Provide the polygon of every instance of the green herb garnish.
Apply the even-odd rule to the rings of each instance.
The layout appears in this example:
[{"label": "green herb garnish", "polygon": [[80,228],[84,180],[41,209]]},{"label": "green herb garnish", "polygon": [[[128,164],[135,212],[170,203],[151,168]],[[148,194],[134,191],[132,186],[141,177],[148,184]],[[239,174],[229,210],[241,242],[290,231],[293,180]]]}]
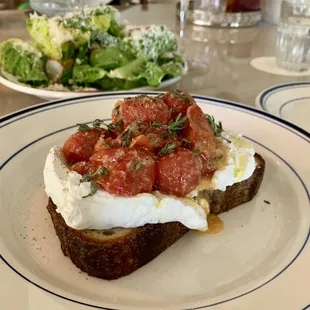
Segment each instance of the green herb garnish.
[{"label": "green herb garnish", "polygon": [[216,122],[214,117],[210,115],[206,114],[205,113],[206,118],[208,121],[215,136],[220,137],[223,131],[222,122],[220,121],[219,120],[218,125]]},{"label": "green herb garnish", "polygon": [[181,90],[177,89],[176,89],[172,91],[172,94],[177,97],[181,97],[179,98],[183,99],[184,102],[189,104],[190,103],[190,99],[185,95],[183,94]]},{"label": "green herb garnish", "polygon": [[161,123],[157,121],[156,121],[152,123],[151,126],[156,127],[160,127],[161,125]]},{"label": "green herb garnish", "polygon": [[91,173],[89,172],[83,175],[80,181],[80,183],[86,182],[90,182],[91,184],[91,190],[89,194],[85,196],[82,197],[84,198],[94,195],[97,190],[97,184],[95,180],[92,179],[96,178],[99,178],[105,175],[106,176],[110,175],[109,174],[109,172],[107,168],[101,166],[95,171],[97,172]]},{"label": "green herb garnish", "polygon": [[135,169],[136,171],[140,170],[140,169],[142,165],[141,161],[140,161],[135,165]]},{"label": "green herb garnish", "polygon": [[165,155],[173,152],[175,148],[176,149],[179,145],[178,142],[175,142],[171,143],[167,143],[158,153],[158,155]]},{"label": "green herb garnish", "polygon": [[178,132],[184,128],[183,123],[187,120],[187,116],[183,116],[183,118],[181,113],[179,113],[175,121],[170,121],[170,123],[168,125],[168,130],[170,134],[174,135],[178,133]]},{"label": "green herb garnish", "polygon": [[79,183],[88,182],[97,177],[100,177],[104,175],[108,176],[109,174],[109,172],[107,168],[101,166],[93,173],[91,173],[89,172],[83,175]]},{"label": "green herb garnish", "polygon": [[200,154],[200,150],[196,149],[195,148],[192,152],[195,157],[196,157]]},{"label": "green herb garnish", "polygon": [[101,124],[103,124],[103,121],[99,119],[95,119],[97,120],[94,120],[92,124],[93,128],[100,131],[101,129]]},{"label": "green herb garnish", "polygon": [[78,128],[78,131],[86,131],[90,129],[91,129],[87,124],[79,123],[77,124]]},{"label": "green herb garnish", "polygon": [[91,190],[89,194],[85,196],[81,197],[84,198],[91,196],[95,194],[98,188],[97,185],[96,181],[91,181]]},{"label": "green herb garnish", "polygon": [[126,130],[122,133],[122,139],[123,137],[121,144],[122,147],[129,147],[132,139],[132,132],[128,129]]},{"label": "green herb garnish", "polygon": [[184,145],[185,146],[190,144],[190,141],[187,139],[183,138],[182,140]]}]

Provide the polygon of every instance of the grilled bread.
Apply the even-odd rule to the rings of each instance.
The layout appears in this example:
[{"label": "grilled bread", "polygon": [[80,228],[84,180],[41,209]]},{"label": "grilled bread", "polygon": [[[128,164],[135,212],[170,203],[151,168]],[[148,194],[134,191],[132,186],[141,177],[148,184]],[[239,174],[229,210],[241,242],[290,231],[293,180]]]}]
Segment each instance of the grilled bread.
[{"label": "grilled bread", "polygon": [[[76,266],[89,275],[109,280],[116,279],[131,273],[152,260],[188,232],[188,228],[177,222],[173,222],[162,224],[150,224],[140,227],[131,229],[119,228],[104,230],[78,230],[68,227],[60,214],[56,211],[56,207],[50,198],[47,208],[51,216],[54,227],[59,238],[64,255],[68,256]],[[214,190],[205,190],[199,193],[199,196],[206,198],[209,202],[211,213],[218,214],[227,211],[252,199],[258,191],[263,178],[265,166],[265,161],[260,155],[256,154],[256,169],[250,178],[234,185],[227,187],[226,191]]]}]

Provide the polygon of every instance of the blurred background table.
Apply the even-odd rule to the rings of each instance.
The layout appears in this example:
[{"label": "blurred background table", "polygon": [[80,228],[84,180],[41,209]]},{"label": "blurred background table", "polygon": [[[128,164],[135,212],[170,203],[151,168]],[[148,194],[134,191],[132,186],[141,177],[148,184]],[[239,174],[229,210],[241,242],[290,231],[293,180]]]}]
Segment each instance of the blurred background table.
[{"label": "blurred background table", "polygon": [[[244,104],[254,106],[257,94],[266,88],[279,84],[295,81],[302,81],[309,80],[309,77],[291,77],[272,75],[257,70],[250,66],[251,59],[261,56],[274,56],[276,33],[276,26],[262,23],[258,26],[253,28],[231,29],[210,28],[188,24],[185,35],[185,45],[187,56],[193,58],[199,58],[208,63],[209,71],[201,76],[194,73],[188,73],[175,87],[186,89],[191,93],[235,101]],[[157,1],[146,6],[136,5],[125,6],[121,7],[123,17],[133,24],[165,24],[177,33],[179,27],[176,10],[176,1],[165,1]],[[24,39],[28,38],[25,26],[26,13],[22,11],[12,10],[0,10],[0,42],[13,37],[18,37]],[[43,102],[42,99],[11,90],[0,84],[0,115],[4,115],[13,111]]]}]

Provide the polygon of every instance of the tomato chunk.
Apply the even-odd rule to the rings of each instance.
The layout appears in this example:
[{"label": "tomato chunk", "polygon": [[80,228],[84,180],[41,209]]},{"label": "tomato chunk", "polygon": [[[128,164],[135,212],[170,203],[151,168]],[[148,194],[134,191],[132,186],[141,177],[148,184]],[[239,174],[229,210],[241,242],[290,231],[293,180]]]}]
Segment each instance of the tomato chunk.
[{"label": "tomato chunk", "polygon": [[188,121],[185,128],[183,132],[184,137],[190,141],[191,141],[195,149],[203,153],[206,157],[211,158],[214,154],[216,150],[216,143],[214,134],[211,128],[209,123],[200,107],[196,105],[193,105],[188,108],[187,113]]},{"label": "tomato chunk", "polygon": [[165,193],[174,195],[182,197],[186,195],[197,187],[200,181],[201,177],[200,167],[199,163],[191,151],[183,148],[179,148],[174,152],[164,156],[158,159],[157,167],[156,182],[157,187],[158,186],[159,190]]},{"label": "tomato chunk", "polygon": [[122,120],[125,128],[132,123],[138,121],[143,121],[147,123],[152,123],[156,121],[162,124],[167,124],[171,119],[169,112],[169,109],[162,99],[154,97],[141,96],[143,97],[129,98],[125,99],[118,109],[119,109],[119,116]]},{"label": "tomato chunk", "polygon": [[171,115],[174,119],[175,118],[181,113],[182,115],[186,115],[187,110],[189,106],[193,105],[197,105],[194,99],[191,95],[184,91],[178,90],[173,90],[175,91],[170,91],[166,93],[163,97],[163,100],[170,110],[171,108]]},{"label": "tomato chunk", "polygon": [[93,153],[93,149],[97,141],[101,135],[101,131],[93,129],[84,131],[80,131],[70,136],[68,140],[64,144],[63,149],[63,153],[68,163],[73,163],[81,161],[87,161]]},{"label": "tomato chunk", "polygon": [[81,161],[76,163],[71,166],[71,170],[75,171],[80,174],[83,175],[87,173],[91,173],[91,174],[95,173],[96,169],[95,169],[94,165],[87,161]]},{"label": "tomato chunk", "polygon": [[90,159],[91,164],[92,162],[96,167],[102,166],[108,169],[109,175],[98,180],[98,184],[109,193],[124,196],[133,196],[145,192],[149,192],[151,191],[155,181],[156,165],[156,161],[152,154],[142,149],[134,148],[119,148],[117,149],[101,150],[93,155]]}]

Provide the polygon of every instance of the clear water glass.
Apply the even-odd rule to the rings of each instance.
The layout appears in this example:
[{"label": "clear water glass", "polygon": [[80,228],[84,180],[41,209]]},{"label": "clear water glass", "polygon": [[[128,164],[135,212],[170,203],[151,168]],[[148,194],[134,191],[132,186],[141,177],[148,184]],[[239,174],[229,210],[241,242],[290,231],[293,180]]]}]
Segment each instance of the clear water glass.
[{"label": "clear water glass", "polygon": [[33,9],[39,13],[44,14],[48,16],[63,15],[70,12],[83,9],[89,7],[97,7],[103,5],[108,1],[104,0],[30,0],[30,5]]},{"label": "clear water glass", "polygon": [[195,20],[195,24],[200,25],[206,25],[206,19],[212,19],[212,17],[225,12],[227,7],[227,0],[194,0],[194,6],[193,15]]},{"label": "clear water glass", "polygon": [[299,3],[299,4],[283,1],[281,7],[281,16],[277,31],[276,54],[276,59],[278,66],[286,70],[300,72],[310,69],[310,4]]}]

